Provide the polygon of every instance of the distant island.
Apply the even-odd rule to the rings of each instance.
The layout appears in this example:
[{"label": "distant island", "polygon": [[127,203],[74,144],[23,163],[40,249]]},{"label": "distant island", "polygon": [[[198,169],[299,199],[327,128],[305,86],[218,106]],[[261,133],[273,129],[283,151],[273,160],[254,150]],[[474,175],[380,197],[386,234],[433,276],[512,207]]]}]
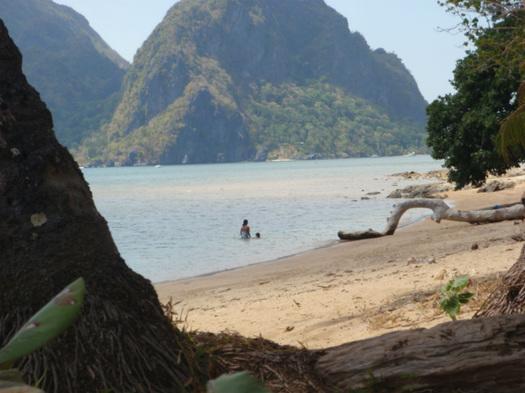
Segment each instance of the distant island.
[{"label": "distant island", "polygon": [[23,69],[30,83],[39,91],[53,115],[54,130],[60,142],[70,148],[78,146],[81,141],[98,130],[110,120],[117,104],[124,75],[129,64],[114,51],[91,27],[87,19],[69,7],[57,4],[50,0],[0,0],[0,15],[23,55]]},{"label": "distant island", "polygon": [[[183,0],[174,5],[136,54],[133,64],[129,67],[90,27],[84,18],[72,10],[48,0],[26,0],[22,12],[5,0],[0,0],[0,10],[24,54],[25,68],[31,82],[41,91],[56,119],[55,128],[59,140],[70,148],[79,162],[86,166],[105,166],[207,163],[293,159],[316,159],[400,155],[412,152],[425,152],[426,103],[413,77],[397,56],[382,49],[371,50],[361,34],[350,31],[347,20],[320,0]],[[46,49],[43,62],[39,60],[35,47],[37,42]],[[64,40],[65,44],[58,47],[57,40]],[[32,23],[43,19],[49,23]],[[75,53],[81,49],[83,57]]]}]

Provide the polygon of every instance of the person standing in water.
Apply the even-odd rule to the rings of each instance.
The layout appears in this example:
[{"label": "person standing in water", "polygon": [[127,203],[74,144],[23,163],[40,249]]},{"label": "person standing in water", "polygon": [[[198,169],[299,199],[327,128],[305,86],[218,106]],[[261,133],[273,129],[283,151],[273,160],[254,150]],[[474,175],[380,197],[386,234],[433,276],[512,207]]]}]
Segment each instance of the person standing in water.
[{"label": "person standing in water", "polygon": [[248,224],[248,220],[245,219],[240,230],[240,233],[241,239],[249,239],[251,238],[250,227]]}]

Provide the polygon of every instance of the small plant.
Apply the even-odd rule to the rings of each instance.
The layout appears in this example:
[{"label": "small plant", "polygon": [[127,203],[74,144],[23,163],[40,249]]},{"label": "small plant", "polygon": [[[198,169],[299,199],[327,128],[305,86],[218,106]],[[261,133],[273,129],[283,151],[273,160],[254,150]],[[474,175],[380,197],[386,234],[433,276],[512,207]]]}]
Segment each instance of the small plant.
[{"label": "small plant", "polygon": [[223,375],[217,379],[209,382],[207,388],[209,393],[269,393],[269,391],[265,388],[248,372],[242,372],[228,375]]},{"label": "small plant", "polygon": [[41,393],[41,390],[24,385],[20,371],[12,368],[15,361],[34,352],[59,335],[75,321],[79,314],[83,304],[85,293],[85,284],[83,279],[79,278],[68,286],[25,323],[22,327],[4,347],[0,349],[0,393],[14,392],[27,393]]},{"label": "small plant", "polygon": [[454,321],[456,321],[461,309],[461,305],[467,304],[474,295],[474,294],[465,289],[471,284],[468,276],[460,276],[451,280],[441,288],[440,308]]}]

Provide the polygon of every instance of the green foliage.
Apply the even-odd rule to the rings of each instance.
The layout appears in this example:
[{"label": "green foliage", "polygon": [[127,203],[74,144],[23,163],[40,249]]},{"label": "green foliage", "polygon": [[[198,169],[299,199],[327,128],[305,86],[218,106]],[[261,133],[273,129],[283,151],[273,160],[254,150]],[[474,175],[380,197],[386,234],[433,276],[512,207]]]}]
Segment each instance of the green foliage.
[{"label": "green foliage", "polygon": [[33,352],[41,347],[60,334],[72,324],[79,314],[83,303],[85,292],[85,285],[84,280],[80,278],[69,285],[22,326],[22,327],[4,347],[0,349],[0,369],[6,369],[10,368],[13,362]]},{"label": "green foliage", "polygon": [[440,308],[455,321],[460,312],[461,305],[467,304],[474,295],[473,293],[466,291],[466,289],[471,282],[467,276],[461,276],[451,280],[441,288]]},{"label": "green foliage", "polygon": [[102,124],[109,120],[117,103],[122,80],[128,64],[102,40],[98,34],[91,28],[87,20],[71,8],[57,4],[50,0],[26,0],[20,1],[0,0],[0,14],[23,57],[23,70],[29,81],[39,92],[53,114],[55,132],[60,142],[68,146],[75,146],[84,138],[100,128]]},{"label": "green foliage", "polygon": [[[484,39],[486,32],[507,19],[523,11],[523,0],[438,0],[438,4],[444,7],[450,12],[459,17],[460,21],[460,25],[467,39],[471,42],[476,42]],[[491,59],[497,62],[498,59]],[[464,44],[468,46],[468,41]]]},{"label": "green foliage", "polygon": [[341,88],[319,81],[303,86],[292,84],[284,84],[277,86],[267,83],[255,90],[246,111],[255,142],[259,148],[268,147],[270,151],[270,158],[277,158],[281,155],[288,156],[283,158],[302,158],[311,154],[318,154],[324,157],[349,157],[377,155],[398,155],[409,151],[420,150],[424,143],[424,135],[421,128],[418,124],[393,120],[380,108],[363,99],[348,94]]},{"label": "green foliage", "polygon": [[[174,153],[181,145],[191,154],[213,149],[207,158],[224,154],[212,141],[225,140],[230,142],[230,152],[242,151],[244,159],[256,159],[256,151],[269,153],[270,157],[302,158],[313,154],[324,157],[391,155],[424,150],[425,103],[412,76],[398,57],[383,50],[371,51],[361,34],[349,32],[345,18],[321,2],[310,2],[306,5],[296,0],[269,3],[263,0],[182,0],[173,7],[139,50],[125,78],[121,98],[112,118],[103,131],[85,140],[76,153],[82,162],[127,163],[130,153],[140,155],[141,163],[178,163]],[[215,108],[204,110],[195,99],[199,90],[208,90],[215,103]]]},{"label": "green foliage", "polygon": [[497,145],[500,152],[506,162],[518,161],[525,156],[525,82],[522,82],[517,96],[518,108],[505,119],[501,125],[497,139]]},{"label": "green foliage", "polygon": [[[501,174],[511,167],[517,165],[525,156],[513,154],[508,161],[503,159],[497,146],[496,138],[503,122],[517,107],[516,96],[522,77],[520,70],[520,62],[525,54],[525,50],[522,45],[514,45],[518,29],[524,22],[521,14],[513,14],[491,27],[476,29],[474,47],[465,58],[459,61],[454,73],[453,84],[457,92],[440,97],[430,105],[427,111],[429,118],[427,129],[429,136],[427,141],[432,150],[432,157],[445,160],[445,164],[450,170],[450,179],[456,183],[457,187],[462,187],[470,183],[477,185],[485,181],[488,174]],[[507,141],[514,139],[507,137]]]},{"label": "green foliage", "polygon": [[208,382],[208,393],[269,393],[269,391],[265,388],[250,374],[246,372],[242,372],[229,375],[224,375],[215,380]]},{"label": "green foliage", "polygon": [[0,351],[0,393],[16,392],[21,393],[43,393],[40,389],[25,385],[19,370],[11,368],[15,361],[34,352],[59,335],[71,325],[79,315],[83,304],[85,293],[85,284],[83,279],[79,278],[68,286],[25,323],[22,327]]}]

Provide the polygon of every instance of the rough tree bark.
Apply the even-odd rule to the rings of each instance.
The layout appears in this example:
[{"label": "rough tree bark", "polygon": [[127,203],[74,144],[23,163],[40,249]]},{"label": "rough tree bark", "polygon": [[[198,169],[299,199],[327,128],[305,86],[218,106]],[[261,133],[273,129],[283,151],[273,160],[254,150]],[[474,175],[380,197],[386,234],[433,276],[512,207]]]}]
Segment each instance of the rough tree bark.
[{"label": "rough tree bark", "polygon": [[316,368],[321,377],[327,382],[331,381],[335,383],[334,391],[346,392],[381,393],[399,393],[403,392],[420,393],[513,393],[525,391],[525,314],[501,317],[477,319],[447,323],[432,328],[398,332],[329,349],[318,360]]},{"label": "rough tree bark", "polygon": [[21,56],[0,19],[0,286],[0,344],[6,341],[25,320],[70,282],[80,276],[85,278],[88,291],[85,308],[76,326],[43,350],[28,358],[20,366],[30,382],[40,381],[47,392],[169,392],[198,391],[198,387],[192,384],[192,361],[185,356],[192,351],[185,335],[174,329],[164,316],[156,294],[150,282],[129,269],[118,253],[105,221],[96,210],[91,193],[77,165],[65,148],[56,141],[53,133],[51,115],[35,90],[29,86],[21,70]]},{"label": "rough tree bark", "polygon": [[387,221],[387,226],[383,232],[378,232],[373,230],[349,232],[340,231],[338,235],[340,239],[352,241],[393,235],[398,227],[400,219],[407,210],[415,208],[425,208],[433,211],[432,219],[438,223],[442,220],[447,220],[471,223],[490,223],[508,220],[523,219],[525,216],[525,206],[521,203],[510,206],[497,209],[486,209],[474,211],[463,211],[452,208],[442,200],[426,199],[415,199],[406,201],[394,206],[394,209]]},{"label": "rough tree bark", "polygon": [[521,314],[525,313],[525,246],[521,252],[520,256],[517,261],[505,274],[501,282],[476,314],[475,318],[499,315],[517,314]]}]

